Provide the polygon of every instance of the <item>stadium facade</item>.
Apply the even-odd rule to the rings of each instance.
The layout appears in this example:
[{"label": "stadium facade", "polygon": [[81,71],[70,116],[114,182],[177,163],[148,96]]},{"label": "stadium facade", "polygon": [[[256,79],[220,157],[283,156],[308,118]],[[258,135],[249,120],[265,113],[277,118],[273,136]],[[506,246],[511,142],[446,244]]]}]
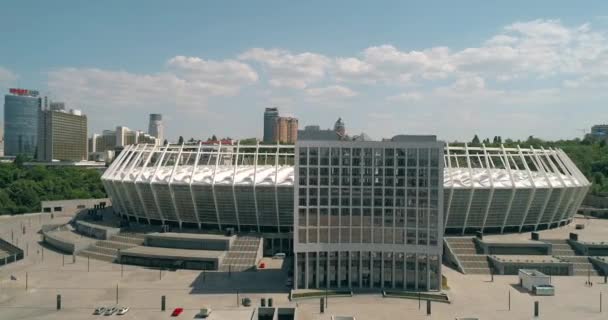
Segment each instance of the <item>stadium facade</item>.
[{"label": "stadium facade", "polygon": [[441,283],[441,258],[444,232],[463,234],[478,231],[486,233],[518,232],[556,227],[571,222],[591,184],[560,149],[452,146],[436,141],[435,136],[397,136],[390,141],[300,141],[295,145],[166,145],[139,144],[127,146],[101,177],[116,211],[132,220],[153,224],[166,224],[204,230],[225,230],[230,227],[239,232],[260,232],[273,251],[294,253],[294,285],[296,289],[319,288],[396,288],[408,290],[439,290]]},{"label": "stadium facade", "polygon": [[[242,145],[177,145],[157,146],[149,144],[128,145],[102,176],[102,181],[116,208],[120,213],[141,222],[222,230],[230,226],[239,231],[256,231],[266,233],[293,231],[295,165],[294,146]],[[443,222],[447,233],[468,233],[480,230],[487,233],[516,232],[556,227],[570,222],[580,205],[590,186],[589,182],[561,149],[451,146],[444,147],[443,176]],[[397,162],[393,171],[395,187],[407,190],[410,186],[407,177],[408,167]],[[365,181],[352,179],[352,186]],[[330,187],[335,182],[322,180]],[[372,195],[373,202],[378,196]]]}]

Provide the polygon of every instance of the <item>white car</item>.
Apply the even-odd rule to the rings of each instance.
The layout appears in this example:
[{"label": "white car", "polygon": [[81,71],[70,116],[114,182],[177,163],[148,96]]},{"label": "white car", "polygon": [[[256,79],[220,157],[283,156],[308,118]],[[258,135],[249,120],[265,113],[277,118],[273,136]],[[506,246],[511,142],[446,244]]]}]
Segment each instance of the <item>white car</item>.
[{"label": "white car", "polygon": [[129,310],[129,308],[127,307],[122,307],[118,309],[117,315],[122,315],[126,314]]},{"label": "white car", "polygon": [[113,314],[117,311],[117,308],[115,307],[110,307],[109,309],[108,307],[104,315],[107,316],[109,316]]},{"label": "white car", "polygon": [[106,309],[105,307],[97,307],[94,312],[93,314],[96,315],[100,315],[105,313]]}]

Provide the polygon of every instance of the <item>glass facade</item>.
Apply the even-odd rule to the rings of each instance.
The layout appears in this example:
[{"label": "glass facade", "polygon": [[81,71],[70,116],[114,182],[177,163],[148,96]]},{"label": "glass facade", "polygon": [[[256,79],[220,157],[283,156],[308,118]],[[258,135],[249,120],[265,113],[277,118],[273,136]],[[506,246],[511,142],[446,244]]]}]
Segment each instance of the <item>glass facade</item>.
[{"label": "glass facade", "polygon": [[12,95],[5,95],[4,110],[4,154],[7,156],[25,155],[33,158],[36,152],[38,135],[37,129],[39,112],[41,107],[41,99],[36,97]]},{"label": "glass facade", "polygon": [[[395,288],[427,291],[438,290],[439,286],[443,227],[442,217],[443,193],[443,143],[432,140],[422,142],[351,142],[301,141],[296,146],[296,174],[294,235],[296,259],[296,288]],[[414,261],[411,287],[406,286],[406,257],[411,257]]]}]

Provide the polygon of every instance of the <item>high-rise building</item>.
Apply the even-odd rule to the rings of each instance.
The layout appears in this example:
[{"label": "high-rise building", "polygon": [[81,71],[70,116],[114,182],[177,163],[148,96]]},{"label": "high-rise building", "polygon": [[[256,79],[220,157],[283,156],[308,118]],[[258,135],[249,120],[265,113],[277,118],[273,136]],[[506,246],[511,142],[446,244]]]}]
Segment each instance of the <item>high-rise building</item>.
[{"label": "high-rise building", "polygon": [[264,122],[263,143],[274,143],[273,139],[277,122],[276,121],[279,116],[278,108],[266,108],[264,114]]},{"label": "high-rise building", "polygon": [[3,157],[4,155],[4,128],[2,124],[0,124],[0,157]]},{"label": "high-rise building", "polygon": [[433,136],[397,136],[391,142],[317,141],[298,141],[295,148],[296,164],[294,191],[294,251],[295,257],[294,288],[302,289],[325,288],[396,288],[404,290],[436,291],[441,289],[441,270],[443,223],[443,144]]},{"label": "high-rise building", "polygon": [[277,117],[276,120],[272,142],[288,143],[293,144],[297,141],[298,137],[298,119],[290,117]]},{"label": "high-rise building", "polygon": [[4,112],[4,133],[5,137],[4,144],[4,151],[5,155],[10,156],[25,155],[31,157],[35,156],[38,133],[37,129],[39,113],[42,101],[39,97],[38,91],[23,89],[10,88],[9,94],[5,95]]},{"label": "high-rise building", "polygon": [[51,103],[51,109],[40,110],[38,125],[38,143],[37,160],[48,162],[55,160],[64,161],[82,161],[88,159],[87,144],[87,117],[79,110],[74,110],[66,111],[62,104],[55,104],[55,109]]},{"label": "high-rise building", "polygon": [[159,139],[161,142],[164,141],[164,129],[162,121],[162,114],[150,114],[149,123],[148,134]]}]

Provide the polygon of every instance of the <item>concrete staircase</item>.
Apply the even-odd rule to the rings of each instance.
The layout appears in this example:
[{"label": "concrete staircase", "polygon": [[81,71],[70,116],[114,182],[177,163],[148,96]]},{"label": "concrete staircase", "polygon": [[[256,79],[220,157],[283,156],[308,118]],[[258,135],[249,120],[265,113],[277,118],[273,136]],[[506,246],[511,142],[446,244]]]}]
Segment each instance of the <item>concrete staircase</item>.
[{"label": "concrete staircase", "polygon": [[118,250],[122,250],[142,245],[144,241],[144,234],[128,233],[125,232],[110,236],[109,240],[102,240],[98,241],[86,249],[79,252],[79,256],[89,257],[93,259],[110,262],[114,262],[118,255]]},{"label": "concrete staircase", "polygon": [[258,249],[261,244],[262,238],[251,236],[237,236],[230,248],[227,252],[220,267],[219,271],[227,272],[238,271],[244,271],[255,267],[259,258],[258,255]]},{"label": "concrete staircase", "polygon": [[479,254],[474,241],[473,238],[445,238],[453,252],[466,274],[491,274],[491,267],[486,254]]},{"label": "concrete staircase", "polygon": [[599,276],[603,275],[600,269],[598,269],[590,262],[589,257],[585,256],[557,256],[558,259],[565,262],[569,262],[573,264],[574,275],[579,276],[586,276],[589,274],[592,276]]},{"label": "concrete staircase", "polygon": [[557,256],[574,256],[578,255],[575,250],[571,247],[567,240],[561,239],[550,239],[548,240],[543,240],[543,242],[548,243],[552,245],[552,255]]}]

